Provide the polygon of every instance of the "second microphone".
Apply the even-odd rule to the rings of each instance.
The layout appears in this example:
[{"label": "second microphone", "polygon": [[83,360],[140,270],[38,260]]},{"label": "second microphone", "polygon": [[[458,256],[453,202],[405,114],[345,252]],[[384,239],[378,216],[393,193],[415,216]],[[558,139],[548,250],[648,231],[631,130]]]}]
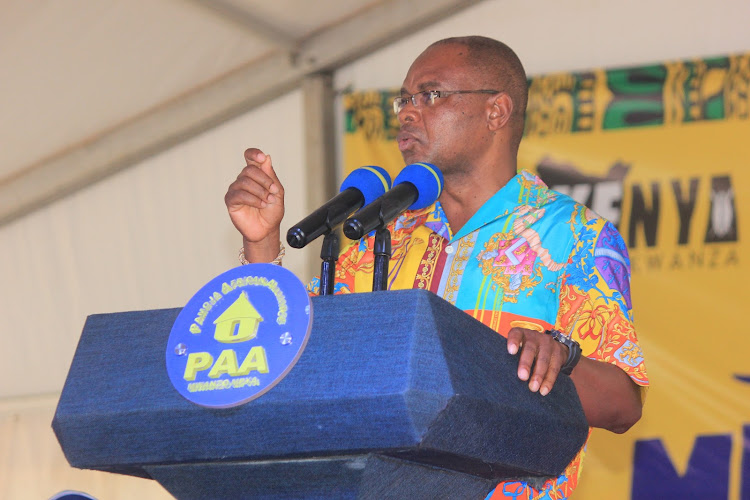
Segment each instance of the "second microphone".
[{"label": "second microphone", "polygon": [[414,210],[427,207],[434,203],[441,194],[444,182],[442,174],[436,166],[428,163],[416,163],[405,166],[394,181],[393,188],[363,208],[343,224],[343,231],[346,237],[355,240],[359,239],[373,230],[384,227],[404,211],[408,209]]}]

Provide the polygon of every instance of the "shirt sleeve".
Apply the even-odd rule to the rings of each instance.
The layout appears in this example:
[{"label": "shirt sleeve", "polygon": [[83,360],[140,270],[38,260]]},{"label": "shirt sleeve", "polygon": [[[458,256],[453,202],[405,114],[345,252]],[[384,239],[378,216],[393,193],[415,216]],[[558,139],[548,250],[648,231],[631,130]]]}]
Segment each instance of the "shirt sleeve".
[{"label": "shirt sleeve", "polygon": [[581,344],[583,355],[596,360],[613,364],[624,370],[636,384],[644,388],[649,384],[642,351],[634,328],[630,286],[630,262],[625,244],[617,230],[610,222],[597,217],[582,223],[560,283],[560,305],[555,327]]}]

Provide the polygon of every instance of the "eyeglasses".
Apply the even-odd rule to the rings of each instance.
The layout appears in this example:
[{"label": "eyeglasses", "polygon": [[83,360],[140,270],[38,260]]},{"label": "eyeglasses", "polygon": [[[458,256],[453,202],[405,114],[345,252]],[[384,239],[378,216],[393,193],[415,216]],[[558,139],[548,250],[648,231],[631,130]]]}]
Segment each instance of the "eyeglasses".
[{"label": "eyeglasses", "polygon": [[401,96],[394,98],[393,103],[394,112],[397,116],[410,100],[415,108],[423,106],[432,106],[437,98],[446,97],[453,94],[470,94],[474,93],[491,94],[496,94],[502,92],[495,90],[462,90],[446,91],[430,90],[416,93],[409,96]]}]

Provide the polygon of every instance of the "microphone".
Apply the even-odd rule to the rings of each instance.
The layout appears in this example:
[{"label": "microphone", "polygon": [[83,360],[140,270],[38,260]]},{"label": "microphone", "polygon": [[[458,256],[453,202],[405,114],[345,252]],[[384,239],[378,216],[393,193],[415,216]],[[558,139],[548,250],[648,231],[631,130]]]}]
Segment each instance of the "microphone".
[{"label": "microphone", "polygon": [[355,211],[371,202],[389,190],[391,186],[391,177],[383,168],[376,166],[365,166],[354,170],[346,177],[341,186],[339,194],[334,197],[287,231],[287,241],[292,248],[302,248],[321,235],[333,229]]},{"label": "microphone", "polygon": [[392,189],[362,209],[343,224],[343,232],[350,239],[356,240],[373,230],[385,226],[407,209],[420,209],[428,206],[435,202],[442,192],[444,181],[442,174],[436,166],[428,163],[415,163],[405,166],[396,178]]}]

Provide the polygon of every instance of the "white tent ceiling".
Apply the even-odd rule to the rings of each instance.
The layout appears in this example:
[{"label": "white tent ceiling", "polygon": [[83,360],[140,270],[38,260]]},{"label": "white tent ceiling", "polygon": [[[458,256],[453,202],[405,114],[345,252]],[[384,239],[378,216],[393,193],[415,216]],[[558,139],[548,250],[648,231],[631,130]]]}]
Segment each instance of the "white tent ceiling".
[{"label": "white tent ceiling", "polygon": [[0,13],[0,225],[266,101],[300,84],[304,76],[323,71],[330,71],[385,44],[480,1],[478,0],[3,0]]}]

